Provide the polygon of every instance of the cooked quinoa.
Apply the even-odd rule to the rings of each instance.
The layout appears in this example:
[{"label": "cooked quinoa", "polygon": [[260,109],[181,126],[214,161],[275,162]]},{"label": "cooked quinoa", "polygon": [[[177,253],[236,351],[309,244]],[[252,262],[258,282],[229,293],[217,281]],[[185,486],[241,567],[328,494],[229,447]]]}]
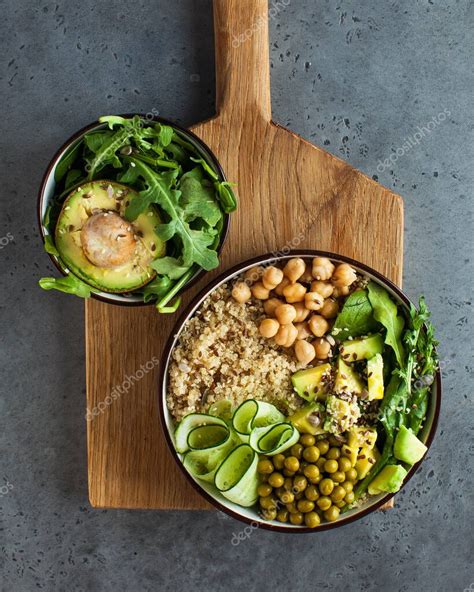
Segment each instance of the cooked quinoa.
[{"label": "cooked quinoa", "polygon": [[302,406],[302,401],[293,391],[290,378],[293,373],[302,367],[295,358],[292,352],[284,350],[259,334],[258,321],[265,316],[261,301],[239,304],[232,298],[230,287],[223,285],[207,297],[193,317],[188,321],[172,354],[169,372],[167,406],[177,422],[190,413],[206,411],[212,403],[224,399],[230,400],[235,407],[247,399],[253,398],[273,403],[283,412],[287,414]]}]

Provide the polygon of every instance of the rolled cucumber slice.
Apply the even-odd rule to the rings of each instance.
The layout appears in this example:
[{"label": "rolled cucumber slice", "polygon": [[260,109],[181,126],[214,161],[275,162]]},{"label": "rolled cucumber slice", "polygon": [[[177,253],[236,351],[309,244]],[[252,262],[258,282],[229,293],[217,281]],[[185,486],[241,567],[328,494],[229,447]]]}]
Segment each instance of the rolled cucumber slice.
[{"label": "rolled cucumber slice", "polygon": [[180,453],[186,453],[189,449],[188,440],[188,436],[193,429],[202,426],[211,426],[213,425],[227,427],[227,426],[224,420],[220,418],[206,414],[189,414],[183,418],[176,429],[174,436],[175,436],[175,444],[176,450]]},{"label": "rolled cucumber slice", "polygon": [[263,427],[274,424],[284,422],[285,417],[274,405],[267,403],[250,399],[241,404],[235,411],[232,422],[233,427],[244,443],[249,441],[251,431],[255,428]]},{"label": "rolled cucumber slice", "polygon": [[217,447],[226,442],[230,436],[230,432],[228,426],[212,425],[202,425],[195,428],[188,433],[187,443],[190,450],[203,450]]},{"label": "rolled cucumber slice", "polygon": [[230,434],[229,438],[223,443],[218,446],[201,450],[191,450],[184,455],[183,462],[184,467],[195,477],[206,482],[213,482],[215,473],[217,469],[224,459],[237,444],[238,439]]},{"label": "rolled cucumber slice", "polygon": [[258,475],[257,472],[258,456],[254,450],[247,444],[241,444],[228,455],[216,471],[214,479],[214,484],[224,497],[233,502],[241,506],[246,507],[252,506],[257,500]]},{"label": "rolled cucumber slice", "polygon": [[281,423],[259,428],[254,428],[250,434],[249,445],[258,453],[272,456],[282,452],[288,449],[299,440],[299,432],[294,426],[288,423]]},{"label": "rolled cucumber slice", "polygon": [[219,400],[211,405],[208,410],[208,413],[213,416],[219,417],[227,422],[231,422],[233,410],[231,401],[227,400]]}]

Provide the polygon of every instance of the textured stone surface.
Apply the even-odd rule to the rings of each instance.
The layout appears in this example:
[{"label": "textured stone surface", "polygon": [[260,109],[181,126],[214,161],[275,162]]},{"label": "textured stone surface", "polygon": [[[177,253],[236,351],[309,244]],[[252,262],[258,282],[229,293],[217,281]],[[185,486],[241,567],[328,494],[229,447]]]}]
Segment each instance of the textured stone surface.
[{"label": "textured stone surface", "polygon": [[[472,373],[473,209],[472,70],[474,17],[469,0],[376,2],[291,0],[271,22],[272,95],[274,119],[345,159],[404,196],[406,209],[405,288],[411,298],[425,292],[439,331],[444,369],[444,403],[438,436],[422,469],[398,498],[395,511],[377,513],[339,531],[298,537],[253,530],[238,546],[233,544],[244,526],[216,512],[91,511],[87,500],[84,395],[83,304],[70,296],[40,292],[36,279],[53,268],[41,248],[36,226],[36,192],[45,167],[56,148],[72,132],[104,113],[139,111],[160,113],[188,124],[210,116],[214,109],[213,39],[210,1],[203,0],[168,2],[23,1],[2,1],[1,101],[3,116],[0,140],[2,183],[0,226],[1,309],[0,490],[0,561],[2,590],[223,590],[299,589],[310,590],[462,591],[474,582],[472,529],[469,524],[473,503]],[[405,140],[446,109],[450,114],[412,148],[403,148]],[[382,162],[398,150],[398,159],[386,167]]]}]

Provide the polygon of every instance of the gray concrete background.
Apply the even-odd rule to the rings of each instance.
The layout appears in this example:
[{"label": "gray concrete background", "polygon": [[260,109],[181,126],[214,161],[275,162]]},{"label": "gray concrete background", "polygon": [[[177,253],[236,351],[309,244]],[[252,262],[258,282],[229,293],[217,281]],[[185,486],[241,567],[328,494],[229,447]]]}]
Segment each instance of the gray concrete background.
[{"label": "gray concrete background", "polygon": [[[53,267],[41,248],[36,225],[36,192],[48,159],[69,134],[105,113],[156,110],[187,125],[209,116],[214,112],[213,38],[210,0],[142,1],[2,0],[0,41],[2,126],[0,137],[2,200],[0,231],[1,296],[0,503],[0,581],[2,590],[126,591],[171,590],[308,590],[461,591],[474,588],[472,519],[473,495],[472,381],[473,201],[473,4],[468,0],[434,0],[378,2],[292,0],[271,22],[272,101],[275,120],[346,160],[404,196],[406,209],[405,288],[411,298],[425,292],[438,329],[445,376],[444,404],[437,438],[421,470],[398,497],[396,510],[375,514],[339,531],[298,537],[255,531],[236,547],[230,541],[243,525],[213,512],[92,511],[87,500],[84,395],[83,302],[65,295],[41,292],[35,282]],[[450,115],[411,149],[403,149],[404,140],[447,109]],[[385,168],[382,162],[399,148],[397,161]]]}]

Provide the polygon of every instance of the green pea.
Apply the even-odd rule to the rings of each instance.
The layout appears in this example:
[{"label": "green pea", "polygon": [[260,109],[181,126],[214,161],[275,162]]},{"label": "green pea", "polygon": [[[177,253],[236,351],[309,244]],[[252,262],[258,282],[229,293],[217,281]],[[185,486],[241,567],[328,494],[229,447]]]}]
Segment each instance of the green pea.
[{"label": "green pea", "polygon": [[333,502],[338,502],[343,500],[347,493],[345,489],[342,486],[338,485],[339,486],[335,487],[331,495],[331,498]]},{"label": "green pea", "polygon": [[315,442],[315,439],[313,435],[309,434],[303,434],[300,438],[300,443],[305,447],[307,447],[314,446]]},{"label": "green pea", "polygon": [[295,473],[299,470],[300,466],[300,464],[299,459],[294,456],[290,456],[286,458],[285,457],[284,463],[285,469],[286,469]]},{"label": "green pea", "polygon": [[322,495],[327,496],[331,494],[334,488],[334,482],[331,480],[333,479],[325,478],[319,483],[319,491],[320,491]]},{"label": "green pea", "polygon": [[330,446],[328,441],[325,439],[324,439],[316,442],[316,446],[319,450],[321,455],[325,455],[328,451]]},{"label": "green pea", "polygon": [[316,512],[312,511],[305,514],[304,515],[304,522],[306,526],[310,528],[314,528],[318,526],[320,523],[320,518],[318,514]]},{"label": "green pea", "polygon": [[346,476],[344,472],[338,470],[331,475],[331,477],[335,482],[340,483],[344,482],[346,480]]},{"label": "green pea", "polygon": [[304,517],[303,519],[303,515],[301,512],[298,512],[290,514],[289,518],[291,523],[294,525],[300,525],[303,523]]},{"label": "green pea", "polygon": [[324,470],[328,473],[335,473],[338,469],[338,465],[337,461],[333,459],[328,459],[324,464]]},{"label": "green pea", "polygon": [[310,464],[303,469],[303,473],[307,478],[310,482],[314,482],[315,478],[316,480],[320,474],[320,472],[319,468],[315,465]]},{"label": "green pea", "polygon": [[269,477],[268,482],[271,486],[276,488],[281,487],[283,486],[284,482],[284,478],[282,474],[277,472],[273,472]]},{"label": "green pea", "polygon": [[263,474],[270,474],[274,471],[274,467],[271,461],[267,459],[258,462],[257,467],[257,469],[258,473]]},{"label": "green pea", "polygon": [[329,507],[330,508],[332,504],[332,500],[329,497],[325,496],[321,496],[316,502],[317,505],[322,511],[326,511]]},{"label": "green pea", "polygon": [[319,449],[315,446],[311,446],[306,448],[303,450],[303,458],[307,461],[311,463],[315,463],[319,458],[321,453]]},{"label": "green pea", "polygon": [[273,456],[273,463],[274,467],[278,470],[282,470],[284,467],[285,456],[284,455],[280,453]]},{"label": "green pea", "polygon": [[269,496],[272,492],[272,487],[268,484],[264,483],[266,484],[260,484],[258,487],[257,491],[259,496],[261,497],[265,497]]},{"label": "green pea", "polygon": [[333,447],[329,449],[326,455],[327,458],[331,460],[336,460],[340,458],[341,453],[339,448]]},{"label": "green pea", "polygon": [[305,489],[304,494],[306,498],[307,499],[311,501],[315,501],[319,498],[319,494],[318,489],[314,486],[316,485],[310,485]]},{"label": "green pea", "polygon": [[326,520],[330,522],[335,521],[339,517],[340,511],[337,507],[333,505],[331,507],[324,511],[324,516]]}]

